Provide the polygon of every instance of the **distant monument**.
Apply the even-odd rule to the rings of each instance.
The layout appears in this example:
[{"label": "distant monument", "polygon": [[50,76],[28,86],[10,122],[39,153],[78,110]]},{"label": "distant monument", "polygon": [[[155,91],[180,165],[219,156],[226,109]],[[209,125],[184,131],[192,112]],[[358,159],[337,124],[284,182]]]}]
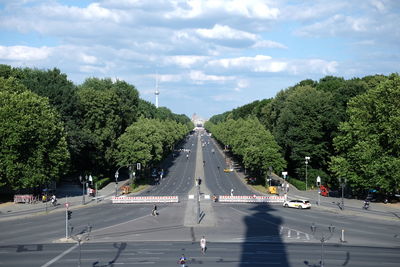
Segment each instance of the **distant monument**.
[{"label": "distant monument", "polygon": [[195,112],[192,116],[192,119],[191,120],[195,126],[196,127],[203,127],[204,125],[205,120],[197,115]]}]

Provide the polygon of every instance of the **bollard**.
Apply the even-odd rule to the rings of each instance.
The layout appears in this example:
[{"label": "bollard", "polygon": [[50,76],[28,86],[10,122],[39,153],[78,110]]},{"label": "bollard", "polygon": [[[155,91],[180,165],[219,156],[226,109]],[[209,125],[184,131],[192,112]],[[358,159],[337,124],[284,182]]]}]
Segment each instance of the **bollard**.
[{"label": "bollard", "polygon": [[341,230],[341,235],[340,242],[345,243],[346,242],[344,236],[344,229]]}]

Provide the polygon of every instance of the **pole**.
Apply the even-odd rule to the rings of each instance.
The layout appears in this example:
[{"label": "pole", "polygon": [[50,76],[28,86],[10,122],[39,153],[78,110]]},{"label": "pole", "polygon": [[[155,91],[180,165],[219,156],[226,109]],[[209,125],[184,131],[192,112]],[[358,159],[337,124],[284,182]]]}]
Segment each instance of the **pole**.
[{"label": "pole", "polygon": [[306,162],[306,192],[308,188],[308,183],[307,180],[308,180],[307,177],[308,179],[307,170],[308,163],[306,160],[305,164]]},{"label": "pole", "polygon": [[83,190],[82,193],[82,205],[85,205],[85,181],[82,180],[82,187],[83,185],[82,190]]},{"label": "pole", "polygon": [[97,190],[97,181],[95,184],[95,193],[96,203],[98,203]]},{"label": "pole", "polygon": [[82,239],[78,238],[79,252],[79,259],[78,266],[81,267],[81,240]]},{"label": "pole", "polygon": [[342,229],[341,234],[341,240],[340,241],[344,243],[345,242],[344,233],[344,229]]},{"label": "pole", "polygon": [[324,237],[322,237],[321,242],[321,261],[320,266],[323,267],[324,265],[324,254],[323,256],[324,244],[323,246],[324,242]]},{"label": "pole", "polygon": [[344,209],[344,185],[342,182],[342,202],[341,200],[342,209]]},{"label": "pole", "polygon": [[67,197],[66,195],[66,199],[65,206],[66,204],[65,217],[65,238],[68,239],[68,204]]},{"label": "pole", "polygon": [[318,191],[318,205],[320,205],[320,197],[321,193],[320,192],[320,188]]}]

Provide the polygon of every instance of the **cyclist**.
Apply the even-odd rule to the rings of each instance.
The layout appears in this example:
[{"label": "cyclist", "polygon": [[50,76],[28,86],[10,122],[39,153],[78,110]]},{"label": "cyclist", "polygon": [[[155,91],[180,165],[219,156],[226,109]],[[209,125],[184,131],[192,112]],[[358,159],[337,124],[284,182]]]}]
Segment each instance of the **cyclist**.
[{"label": "cyclist", "polygon": [[183,253],[182,255],[178,261],[178,264],[181,264],[181,267],[185,267],[186,259],[185,255]]}]

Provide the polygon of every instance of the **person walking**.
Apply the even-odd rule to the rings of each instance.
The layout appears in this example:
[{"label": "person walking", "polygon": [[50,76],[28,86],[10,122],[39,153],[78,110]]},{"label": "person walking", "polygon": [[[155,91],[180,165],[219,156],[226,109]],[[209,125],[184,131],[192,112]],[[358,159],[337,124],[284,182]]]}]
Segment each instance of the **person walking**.
[{"label": "person walking", "polygon": [[206,251],[206,240],[204,236],[203,236],[200,241],[200,245],[202,254],[204,255]]},{"label": "person walking", "polygon": [[231,196],[233,196],[234,189],[232,187],[231,192]]},{"label": "person walking", "polygon": [[184,254],[181,254],[183,255],[179,258],[178,263],[179,265],[180,263],[181,267],[185,267],[186,262],[186,258]]},{"label": "person walking", "polygon": [[157,216],[158,215],[157,211],[157,207],[155,204],[152,211],[152,216]]}]

